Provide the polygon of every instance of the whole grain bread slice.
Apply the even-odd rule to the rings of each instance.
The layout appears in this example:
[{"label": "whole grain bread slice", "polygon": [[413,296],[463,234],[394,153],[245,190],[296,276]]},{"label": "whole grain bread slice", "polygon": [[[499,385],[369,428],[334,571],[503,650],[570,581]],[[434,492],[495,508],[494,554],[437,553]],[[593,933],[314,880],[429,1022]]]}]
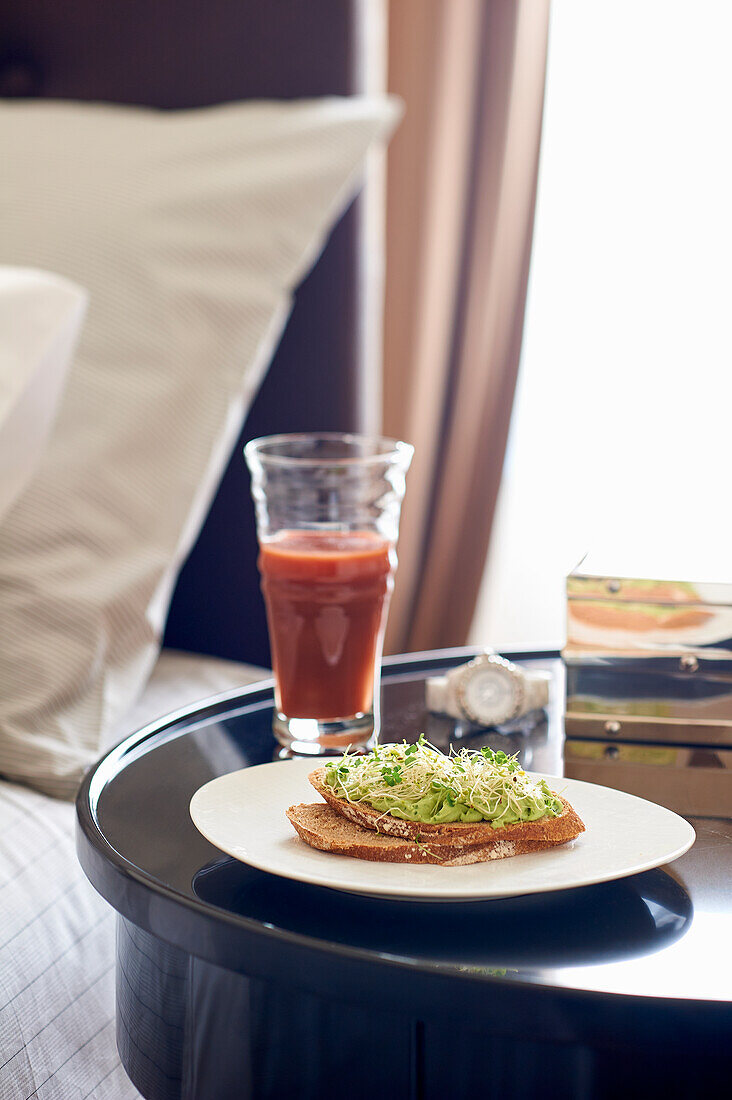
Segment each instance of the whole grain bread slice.
[{"label": "whole grain bread slice", "polygon": [[444,866],[457,866],[505,858],[547,849],[566,842],[565,840],[542,840],[514,834],[510,839],[503,835],[503,830],[490,830],[494,835],[489,843],[437,845],[382,834],[355,824],[325,803],[292,805],[285,813],[302,840],[312,847],[324,851],[369,861],[409,864],[438,864]]},{"label": "whole grain bread slice", "polygon": [[431,847],[446,845],[450,847],[463,846],[490,845],[501,839],[518,839],[538,842],[544,846],[565,843],[585,831],[585,826],[568,801],[555,793],[564,806],[560,816],[547,816],[539,819],[507,824],[495,829],[489,822],[432,824],[402,820],[377,810],[363,803],[350,802],[335,795],[325,783],[325,767],[312,771],[308,777],[311,784],[333,810],[355,824],[375,832],[406,840],[429,843]]}]

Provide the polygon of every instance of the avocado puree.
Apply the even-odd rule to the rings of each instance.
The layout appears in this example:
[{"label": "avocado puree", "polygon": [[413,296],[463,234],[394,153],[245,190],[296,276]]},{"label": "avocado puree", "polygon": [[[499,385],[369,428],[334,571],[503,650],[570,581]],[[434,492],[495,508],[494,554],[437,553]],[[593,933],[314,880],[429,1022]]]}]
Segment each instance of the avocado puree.
[{"label": "avocado puree", "polygon": [[429,824],[487,822],[497,828],[508,824],[559,815],[563,808],[561,801],[552,794],[545,781],[533,779],[522,770],[515,757],[485,748],[479,751],[465,750],[448,758],[421,738],[416,745],[399,744],[379,746],[370,754],[360,757],[348,754],[326,765],[326,782],[338,796],[352,802],[363,802],[376,810],[404,820]]}]

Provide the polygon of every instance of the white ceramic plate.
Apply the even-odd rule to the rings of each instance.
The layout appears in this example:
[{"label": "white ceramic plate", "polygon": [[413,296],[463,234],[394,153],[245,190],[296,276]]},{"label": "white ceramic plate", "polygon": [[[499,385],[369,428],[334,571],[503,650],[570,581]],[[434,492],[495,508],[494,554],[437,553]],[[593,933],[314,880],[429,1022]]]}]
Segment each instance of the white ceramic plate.
[{"label": "white ceramic plate", "polygon": [[555,791],[566,796],[586,825],[586,832],[569,844],[541,852],[459,867],[374,863],[311,849],[298,837],[284,813],[291,804],[322,801],[307,780],[308,773],[318,766],[317,761],[298,759],[255,766],[216,778],[195,792],[189,808],[196,828],[217,848],[251,866],[285,878],[349,892],[403,899],[466,900],[497,898],[579,887],[628,876],[672,861],[688,850],[695,840],[694,830],[685,820],[669,810],[629,794],[582,781],[544,776]]}]

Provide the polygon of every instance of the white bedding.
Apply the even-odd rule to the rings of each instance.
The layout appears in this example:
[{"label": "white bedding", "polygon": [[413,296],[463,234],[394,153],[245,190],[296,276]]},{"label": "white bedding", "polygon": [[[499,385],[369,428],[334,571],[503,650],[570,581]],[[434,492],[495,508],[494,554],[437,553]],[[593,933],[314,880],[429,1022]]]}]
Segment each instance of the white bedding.
[{"label": "white bedding", "polygon": [[[58,801],[15,784],[0,781],[0,1100],[131,1100],[140,1096],[123,1071],[116,1051],[114,1013],[114,912],[95,892],[80,869],[75,852],[75,811],[72,803]],[[128,732],[165,713],[200,698],[236,687],[260,677],[263,669],[183,654],[163,653],[145,695],[120,732]]]},{"label": "white bedding", "polygon": [[0,1096],[4,1100],[74,1100],[88,1097],[121,1100],[139,1095],[125,1076],[116,1053],[114,1015],[114,913],[83,877],[74,850],[74,807],[4,781],[0,786]]}]

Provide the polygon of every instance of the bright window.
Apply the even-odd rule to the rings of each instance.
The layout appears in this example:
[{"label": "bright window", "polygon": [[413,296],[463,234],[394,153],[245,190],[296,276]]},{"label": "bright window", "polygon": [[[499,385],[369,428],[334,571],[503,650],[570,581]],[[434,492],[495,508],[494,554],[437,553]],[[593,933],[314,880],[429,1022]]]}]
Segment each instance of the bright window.
[{"label": "bright window", "polygon": [[519,386],[491,550],[471,640],[500,647],[564,640],[564,575],[587,550],[639,549],[654,561],[672,551],[693,564],[723,548],[732,573],[732,2],[721,0],[553,0],[537,214]]}]

